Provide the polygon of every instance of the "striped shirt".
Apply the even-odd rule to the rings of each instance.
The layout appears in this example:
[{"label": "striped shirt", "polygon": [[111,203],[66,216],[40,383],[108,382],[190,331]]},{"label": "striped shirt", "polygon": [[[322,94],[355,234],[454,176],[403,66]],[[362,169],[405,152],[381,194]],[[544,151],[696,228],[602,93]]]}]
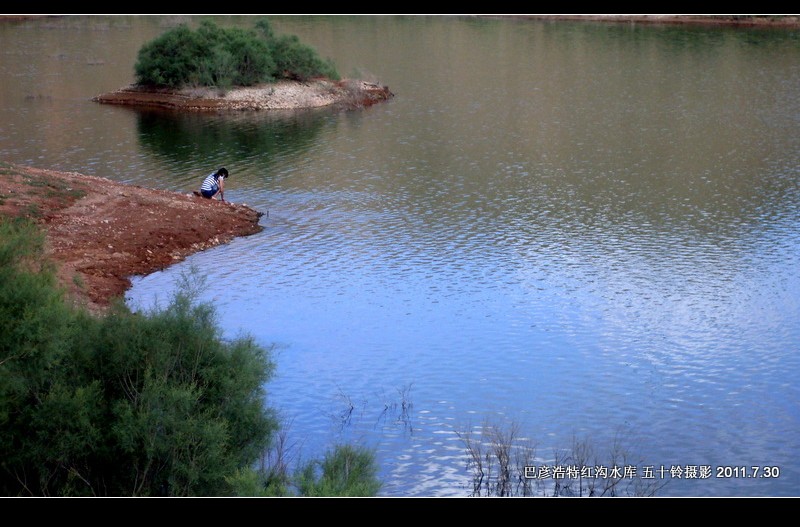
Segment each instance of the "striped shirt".
[{"label": "striped shirt", "polygon": [[200,188],[201,191],[207,191],[216,192],[219,188],[217,172],[213,172],[206,177],[202,184]]}]

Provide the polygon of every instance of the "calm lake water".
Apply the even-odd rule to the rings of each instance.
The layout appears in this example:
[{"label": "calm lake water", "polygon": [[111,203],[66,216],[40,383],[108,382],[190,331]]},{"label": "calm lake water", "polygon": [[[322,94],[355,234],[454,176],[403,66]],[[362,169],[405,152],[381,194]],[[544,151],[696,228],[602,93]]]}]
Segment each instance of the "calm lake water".
[{"label": "calm lake water", "polygon": [[[276,17],[276,31],[294,33],[335,61],[343,75],[379,80],[397,93],[390,103],[351,113],[180,115],[97,105],[88,98],[132,82],[135,57],[141,44],[186,19],[178,17],[70,17],[0,23],[0,160],[79,172],[150,187],[189,191],[214,167],[230,168],[227,197],[266,212],[263,233],[202,253],[170,269],[137,280],[127,299],[134,309],[167,299],[179,275],[196,266],[210,280],[202,298],[214,302],[227,337],[248,333],[266,346],[275,345],[276,377],[268,386],[269,401],[287,420],[296,458],[314,458],[336,443],[354,441],[376,448],[385,496],[465,496],[472,490],[461,435],[485,425],[513,426],[537,445],[537,464],[553,463],[553,450],[569,448],[574,437],[587,439],[601,456],[617,440],[639,466],[711,466],[712,478],[670,478],[659,495],[797,495],[800,490],[800,358],[800,31],[664,27],[437,17]],[[717,467],[778,467],[778,478],[717,477]],[[254,20],[227,16],[217,22],[249,26]]]}]

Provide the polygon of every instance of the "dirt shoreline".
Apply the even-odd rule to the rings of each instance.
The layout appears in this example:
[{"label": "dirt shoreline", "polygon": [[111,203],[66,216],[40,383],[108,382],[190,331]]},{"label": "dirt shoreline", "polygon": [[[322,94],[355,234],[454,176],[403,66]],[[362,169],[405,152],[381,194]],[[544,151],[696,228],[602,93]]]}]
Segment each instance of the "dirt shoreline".
[{"label": "dirt shoreline", "polygon": [[[800,16],[794,15],[766,15],[762,16],[742,15],[508,15],[507,18],[519,18],[533,20],[603,22],[615,23],[638,24],[729,26],[761,28],[800,28]],[[507,16],[501,15],[504,19]]]},{"label": "dirt shoreline", "polygon": [[0,215],[8,217],[26,217],[38,223],[45,233],[47,255],[57,264],[59,281],[74,302],[85,306],[92,312],[103,312],[114,299],[121,297],[131,285],[130,277],[147,274],[160,270],[202,250],[228,242],[236,237],[254,234],[263,230],[259,223],[261,213],[245,205],[204,199],[190,195],[119,183],[105,178],[1,163],[0,168],[4,181],[4,187],[0,196]]},{"label": "dirt shoreline", "polygon": [[385,86],[361,80],[345,80],[336,82],[325,79],[317,79],[304,82],[284,80],[273,84],[266,84],[250,87],[237,87],[224,90],[206,87],[175,89],[145,87],[134,85],[96,96],[92,100],[101,103],[145,107],[165,108],[174,110],[204,112],[287,110],[319,108],[332,106],[347,109],[363,108],[391,98],[395,95]]}]

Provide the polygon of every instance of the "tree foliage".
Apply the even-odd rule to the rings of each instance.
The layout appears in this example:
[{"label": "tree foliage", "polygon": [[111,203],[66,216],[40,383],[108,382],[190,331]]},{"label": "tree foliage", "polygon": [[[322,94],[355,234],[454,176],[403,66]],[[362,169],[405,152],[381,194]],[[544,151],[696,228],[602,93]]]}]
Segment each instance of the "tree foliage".
[{"label": "tree foliage", "polygon": [[339,76],[331,61],[321,59],[313,48],[300,42],[295,35],[276,36],[267,19],[262,19],[256,25],[256,31],[237,28],[222,28],[209,21],[203,21],[195,31],[184,25],[172,29],[146,44],[140,49],[135,67],[136,83],[143,85],[177,88],[185,85],[226,87],[235,86],[247,86],[282,78],[305,80],[315,77],[326,77],[338,80]]},{"label": "tree foliage", "polygon": [[211,306],[195,303],[186,292],[178,293],[166,309],[142,315],[132,314],[121,304],[105,317],[94,317],[67,304],[56,286],[53,270],[39,265],[43,239],[32,225],[0,221],[0,495],[214,495],[230,493],[229,477],[253,464],[267,447],[278,422],[265,404],[263,387],[274,369],[266,351],[247,338],[223,342]]}]

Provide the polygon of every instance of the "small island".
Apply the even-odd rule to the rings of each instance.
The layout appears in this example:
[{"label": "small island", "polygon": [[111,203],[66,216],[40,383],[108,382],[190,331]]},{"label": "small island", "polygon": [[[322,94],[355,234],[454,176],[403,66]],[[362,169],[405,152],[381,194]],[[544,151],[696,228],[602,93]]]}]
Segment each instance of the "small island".
[{"label": "small island", "polygon": [[99,103],[163,108],[188,111],[205,111],[288,110],[333,107],[344,109],[363,108],[394,97],[388,87],[375,82],[353,79],[341,79],[332,62],[320,58],[314,49],[302,43],[293,35],[276,36],[267,20],[257,21],[254,29],[222,28],[211,22],[203,22],[195,31],[182,24],[141,47],[135,67],[136,83],[92,98]]},{"label": "small island", "polygon": [[347,80],[335,81],[321,78],[305,81],[283,80],[276,83],[244,87],[238,87],[223,91],[208,87],[175,89],[134,85],[94,97],[93,100],[101,103],[161,108],[201,112],[205,111],[286,110],[306,109],[326,107],[337,107],[343,109],[355,109],[367,107],[379,102],[389,100],[393,95],[386,86],[359,80]]}]

